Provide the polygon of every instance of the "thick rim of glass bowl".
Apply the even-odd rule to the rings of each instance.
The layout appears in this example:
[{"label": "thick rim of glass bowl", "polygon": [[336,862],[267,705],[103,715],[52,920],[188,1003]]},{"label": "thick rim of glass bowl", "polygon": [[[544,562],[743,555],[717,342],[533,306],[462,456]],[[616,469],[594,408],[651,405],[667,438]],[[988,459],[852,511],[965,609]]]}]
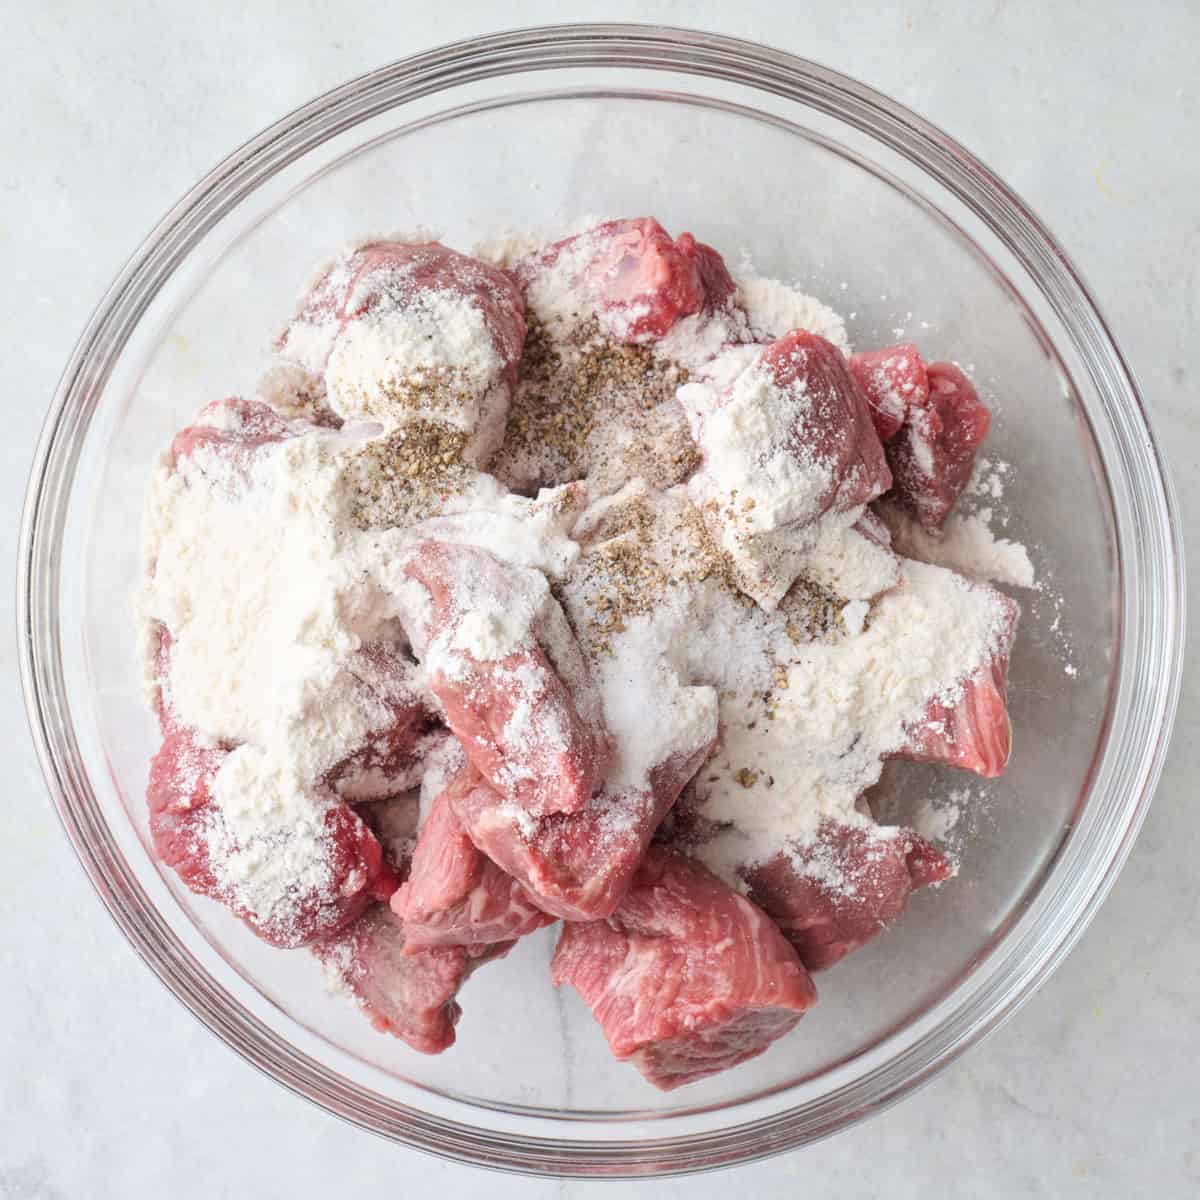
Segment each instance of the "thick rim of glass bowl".
[{"label": "thick rim of glass bowl", "polygon": [[[1179,692],[1183,645],[1184,577],[1175,499],[1134,379],[1078,272],[1039,220],[988,168],[939,129],[867,85],[801,58],[746,41],[688,30],[639,25],[581,24],[520,30],[471,39],[398,61],[345,84],[290,114],[238,149],[195,186],[153,230],[103,298],[66,366],[42,432],[26,496],[18,569],[18,627],[22,680],[32,733],[54,803],[77,855],[110,914],[151,969],[204,1024],[258,1068],[298,1094],[357,1125],[438,1155],[489,1167],[558,1176],[658,1175],[707,1169],[766,1156],[816,1140],[887,1106],[909,1093],[1018,1008],[1064,957],[1096,912],[1132,846],[1160,773]],[[275,173],[334,136],[406,103],[473,82],[574,67],[625,75],[660,71],[735,84],[835,117],[918,167],[982,219],[1029,274],[1071,337],[1099,398],[1088,414],[1115,449],[1104,457],[1115,517],[1120,598],[1118,663],[1109,727],[1068,852],[1056,861],[1035,901],[1045,917],[1003,939],[965,1000],[954,991],[898,1040],[899,1050],[843,1085],[806,1103],[789,1105],[786,1089],[771,1099],[777,1110],[732,1124],[714,1131],[709,1121],[688,1131],[670,1116],[625,1131],[610,1123],[594,1140],[566,1122],[516,1115],[500,1129],[480,1127],[487,1111],[460,1103],[465,1120],[451,1119],[396,1102],[336,1073],[290,1044],[245,1008],[201,966],[155,909],[116,844],[93,791],[73,728],[63,669],[63,536],[77,464],[107,380],[137,322],[166,281],[218,220]]]}]

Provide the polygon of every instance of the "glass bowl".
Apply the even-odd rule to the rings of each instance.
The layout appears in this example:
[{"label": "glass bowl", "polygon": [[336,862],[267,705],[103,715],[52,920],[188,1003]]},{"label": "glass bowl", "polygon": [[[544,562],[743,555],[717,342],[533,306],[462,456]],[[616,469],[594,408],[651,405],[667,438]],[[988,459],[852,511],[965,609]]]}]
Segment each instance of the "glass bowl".
[{"label": "glass bowl", "polygon": [[[22,669],[29,715],[50,790],[75,849],[108,909],[147,964],[212,1031],[280,1083],[360,1126],[443,1156],[490,1166],[556,1175],[632,1175],[689,1171],[747,1160],[815,1140],[902,1097],[1015,1010],[1072,946],[1111,884],[1143,819],[1161,764],[1179,685],[1183,578],[1174,501],[1132,377],[1076,270],[1037,219],[987,168],[939,130],[872,89],[809,62],[747,42],[681,30],[600,24],[536,29],[474,39],[389,65],[318,98],[244,145],[207,176],[156,227],[103,299],[68,365],[46,423],[28,493],[20,568]],[[911,767],[901,799],[967,789],[973,832],[957,880],[917,898],[898,926],[819,981],[823,1001],[790,1036],[752,1064],[665,1096],[609,1057],[599,1030],[574,994],[557,995],[544,975],[552,935],[531,938],[464,988],[459,1045],[438,1059],[415,1055],[323,989],[311,956],[271,951],[219,908],[184,891],[147,854],[143,792],[156,730],[142,703],[128,598],[140,571],[138,528],[143,485],[154,454],[203,402],[251,388],[266,363],[266,344],[317,260],[357,233],[434,227],[458,247],[505,227],[552,227],[586,214],[655,215],[674,231],[691,230],[736,261],[743,250],[760,272],[797,280],[848,314],[852,340],[865,347],[911,336],[932,356],[965,360],[997,408],[988,454],[1008,461],[1009,535],[1030,543],[1044,588],[1027,594],[1010,685],[1017,746],[1009,774],[990,787]]]}]

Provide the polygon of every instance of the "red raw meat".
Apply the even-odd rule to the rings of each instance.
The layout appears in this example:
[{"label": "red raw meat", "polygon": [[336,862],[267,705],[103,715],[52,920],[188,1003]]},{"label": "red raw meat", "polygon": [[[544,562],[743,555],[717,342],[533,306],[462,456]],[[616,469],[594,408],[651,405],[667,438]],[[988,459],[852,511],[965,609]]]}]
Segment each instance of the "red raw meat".
[{"label": "red raw meat", "polygon": [[[405,570],[432,594],[433,612],[426,658],[431,688],[445,708],[446,720],[476,768],[501,795],[533,816],[580,811],[599,786],[608,762],[609,743],[600,712],[600,703],[574,635],[541,572],[507,563],[475,547],[422,541]],[[454,644],[464,617],[483,614],[520,625],[526,634],[520,647],[498,659],[482,661]]]},{"label": "red raw meat", "polygon": [[849,368],[867,399],[879,438],[884,443],[889,442],[900,429],[910,408],[924,409],[928,405],[929,381],[925,365],[915,345],[907,342],[875,351],[856,353],[849,358]]},{"label": "red raw meat", "polygon": [[[891,487],[892,478],[867,403],[839,351],[823,337],[799,329],[764,347],[719,394],[702,387],[681,395],[694,439],[705,461],[688,488],[713,533],[728,553],[738,587],[769,612],[775,609],[807,565],[819,521],[827,515],[856,511]],[[755,428],[753,440],[737,429]]]},{"label": "red raw meat", "polygon": [[[769,914],[795,948],[809,971],[828,968],[851,952],[863,946],[903,913],[910,893],[917,888],[943,880],[953,873],[953,866],[935,847],[908,829],[868,825],[854,826],[825,822],[812,843],[746,869],[743,873],[750,888],[750,898]],[[793,863],[793,855],[801,859],[800,869]]]},{"label": "red raw meat", "polygon": [[462,1012],[455,998],[473,963],[463,947],[428,948],[414,953],[406,944],[404,927],[384,905],[375,905],[339,935],[314,944],[313,951],[321,961],[354,994],[375,1028],[398,1037],[414,1049],[431,1055],[442,1052],[455,1042],[455,1025]]},{"label": "red raw meat", "polygon": [[476,948],[518,938],[555,920],[539,908],[525,888],[477,849],[464,830],[454,810],[451,797],[469,792],[480,781],[477,773],[467,767],[435,799],[419,831],[409,877],[391,899],[392,911],[404,922],[409,954],[426,945],[461,945]]},{"label": "red raw meat", "polygon": [[1019,612],[1017,604],[1002,593],[994,592],[1006,613],[1006,622],[998,638],[998,648],[992,659],[963,683],[961,697],[952,708],[936,700],[930,703],[920,722],[908,728],[908,744],[895,757],[914,761],[936,763],[971,771],[985,778],[997,777],[1002,774],[1011,750],[1011,726],[1006,707],[1007,670]]},{"label": "red raw meat", "polygon": [[526,886],[542,909],[565,920],[588,921],[609,916],[620,902],[657,828],[689,779],[710,754],[715,741],[709,740],[664,762],[650,772],[649,790],[614,791],[606,788],[580,813],[551,815],[537,820],[516,816],[494,791],[480,785],[452,798],[454,808],[473,842],[495,863]]},{"label": "red raw meat", "polygon": [[843,512],[864,504],[887,491],[893,482],[868,404],[839,350],[823,337],[798,329],[765,347],[758,362],[771,371],[779,388],[806,396],[806,419],[791,431],[792,442],[802,462],[814,457],[832,465],[833,486],[816,515],[825,512]]},{"label": "red raw meat", "polygon": [[631,1061],[652,1084],[669,1091],[753,1058],[794,1027],[816,1000],[816,990],[795,952],[764,913],[689,858],[655,846],[647,854],[620,906],[607,920],[566,924],[551,964],[554,984],[571,983],[591,1008],[618,1060]]},{"label": "red raw meat", "polygon": [[675,242],[661,225],[650,217],[612,221],[556,243],[516,266],[514,273],[526,286],[542,272],[557,267],[566,255],[583,297],[593,301],[612,335],[627,343],[654,341],[664,336],[681,318],[727,304],[737,289],[717,251],[685,233]]},{"label": "red raw meat", "polygon": [[255,451],[267,445],[282,442],[292,435],[289,424],[269,406],[261,401],[234,397],[210,403],[199,413],[194,423],[178,432],[172,441],[171,460],[176,468],[202,448],[231,460],[244,470],[248,468]]},{"label": "red raw meat", "polygon": [[176,729],[167,735],[157,755],[152,759],[147,794],[151,835],[156,853],[163,864],[175,870],[188,888],[200,894],[214,896],[220,889],[209,860],[207,842],[203,834],[207,814],[214,807],[208,785],[230,751],[223,748],[206,748],[199,744],[189,729]]},{"label": "red raw meat", "polygon": [[968,378],[953,363],[941,362],[927,365],[929,392],[925,405],[910,404],[903,427],[887,447],[887,457],[893,473],[896,497],[910,510],[924,528],[934,530],[942,526],[969,481],[974,466],[977,449],[988,433],[991,417]]},{"label": "red raw meat", "polygon": [[684,233],[676,240],[675,247],[679,254],[694,264],[700,280],[704,297],[703,307],[707,310],[715,310],[726,306],[733,298],[737,291],[737,285],[731,277],[720,253],[711,246],[697,241],[691,233]]},{"label": "red raw meat", "polygon": [[[482,312],[504,366],[503,370],[510,387],[514,385],[526,331],[523,300],[518,286],[505,272],[435,242],[413,243],[379,241],[363,245],[331,266],[315,283],[301,305],[296,317],[279,338],[277,348],[285,353],[296,349],[289,345],[296,324],[340,329],[367,314],[389,306],[402,311],[408,299],[429,292],[455,292],[470,298]],[[305,364],[318,371],[325,363]]]},{"label": "red raw meat", "polygon": [[191,890],[222,902],[264,940],[280,947],[296,947],[336,931],[358,916],[372,899],[387,899],[399,883],[383,860],[381,846],[355,812],[329,795],[314,797],[314,803],[325,802],[323,857],[328,867],[328,880],[321,888],[290,896],[286,913],[252,913],[216,875],[209,854],[210,838],[224,844],[230,838],[210,790],[211,781],[230,750],[200,746],[191,730],[181,729],[169,734],[152,762],[147,793],[152,841],[159,860],[174,870]]}]

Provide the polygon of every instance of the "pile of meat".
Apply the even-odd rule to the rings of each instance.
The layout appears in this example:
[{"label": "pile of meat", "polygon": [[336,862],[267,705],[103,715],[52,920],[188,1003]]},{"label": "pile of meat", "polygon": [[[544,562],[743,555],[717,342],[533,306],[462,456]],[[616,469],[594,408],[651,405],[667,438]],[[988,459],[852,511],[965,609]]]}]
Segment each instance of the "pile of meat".
[{"label": "pile of meat", "polygon": [[[740,373],[728,378],[687,363],[691,381],[707,380],[708,408],[682,397],[670,419],[691,437],[694,457],[654,513],[693,515],[748,623],[783,614],[812,549],[834,529],[865,540],[898,579],[886,532],[869,507],[885,495],[928,530],[941,526],[967,483],[990,417],[967,377],[950,362],[926,363],[913,344],[849,355],[807,328],[757,332],[719,254],[686,234],[674,241],[654,220],[611,221],[500,267],[432,243],[367,243],[344,256],[316,282],[277,346],[296,371],[289,397],[219,400],[176,436],[166,461],[173,483],[192,490],[232,484],[260,487],[264,463],[306,438],[344,436],[362,424],[441,431],[417,466],[426,497],[387,563],[398,618],[345,652],[346,679],[385,719],[306,786],[304,830],[274,828],[251,853],[229,792],[249,746],[187,721],[173,648],[188,614],[153,622],[153,678],[162,738],[147,790],[154,849],[190,889],[225,903],[261,937],[280,947],[309,946],[378,1026],[427,1054],[449,1048],[460,1013],[456,997],[468,975],[536,929],[562,922],[550,977],[578,990],[619,1059],[631,1061],[652,1084],[667,1090],[744,1062],[790,1031],[817,998],[810,975],[863,945],[901,915],[911,891],[947,878],[952,863],[913,831],[876,825],[864,806],[728,873],[705,866],[705,814],[697,781],[725,735],[715,689],[672,673],[657,703],[635,745],[612,712],[614,653],[606,639],[624,623],[598,621],[619,599],[577,587],[570,566],[560,580],[475,530],[454,498],[473,487],[504,454],[506,416],[521,383],[528,322],[570,309],[610,344],[651,359],[690,328],[719,331],[709,357],[735,350]],[[1006,617],[990,656],[969,678],[941,680],[906,724],[906,742],[886,754],[996,776],[1010,754],[1004,687],[1016,606],[991,596]],[[745,441],[751,380],[782,399],[769,413],[787,425],[760,446]],[[602,500],[582,479],[551,479],[559,524]],[[238,880],[283,871],[286,908],[251,902]],[[493,503],[541,521],[542,509],[491,481]],[[603,539],[577,532],[584,559]],[[833,637],[855,637],[853,623],[836,618]],[[869,587],[861,601],[868,627],[877,597]],[[410,486],[400,459],[388,486]],[[316,846],[321,870],[298,861]]]}]

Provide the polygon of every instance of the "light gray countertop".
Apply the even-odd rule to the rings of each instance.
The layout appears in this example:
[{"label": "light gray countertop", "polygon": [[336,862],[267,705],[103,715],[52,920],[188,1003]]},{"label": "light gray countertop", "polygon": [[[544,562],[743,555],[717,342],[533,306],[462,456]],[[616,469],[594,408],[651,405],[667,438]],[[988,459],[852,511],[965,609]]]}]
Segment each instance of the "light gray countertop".
[{"label": "light gray countertop", "polygon": [[[0,540],[11,563],[31,448],[59,371],[87,316],[124,259],[164,210],[211,164],[278,115],[350,76],[430,45],[503,27],[568,19],[660,20],[755,38],[815,59],[872,83],[943,126],[1011,183],[1059,236],[1089,279],[1139,377],[1180,493],[1189,553],[1197,550],[1190,520],[1200,517],[1200,422],[1191,394],[1200,375],[1200,103],[1194,81],[1200,6],[1189,2],[881,2],[781,5],[768,0],[489,4],[384,4],[359,0],[142,5],[49,0],[7,8],[0,130],[0,259],[9,282],[0,292],[0,337],[9,366]],[[462,1169],[390,1145],[343,1125],[261,1077],[201,1028],[137,961],[88,887],[54,818],[28,738],[16,680],[11,588],[3,589],[0,648],[11,682],[2,699],[9,772],[0,828],[0,1198],[333,1197],[356,1194],[592,1196],[607,1188],[624,1196],[919,1197],[956,1193],[971,1196],[1189,1197],[1200,1193],[1200,957],[1198,953],[1200,813],[1192,792],[1200,760],[1191,725],[1200,675],[1188,669],[1179,724],[1159,795],[1127,868],[1083,941],[1049,983],[1006,1026],[905,1103],[827,1143],[736,1172],[656,1184],[539,1183]]]}]

